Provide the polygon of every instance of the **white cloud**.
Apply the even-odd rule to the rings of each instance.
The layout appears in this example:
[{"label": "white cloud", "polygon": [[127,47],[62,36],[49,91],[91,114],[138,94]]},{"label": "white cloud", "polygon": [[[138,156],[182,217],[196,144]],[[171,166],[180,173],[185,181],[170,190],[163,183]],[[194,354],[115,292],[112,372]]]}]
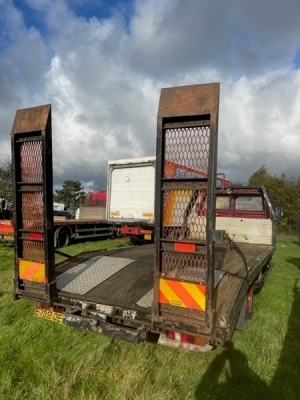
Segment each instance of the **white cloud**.
[{"label": "white cloud", "polygon": [[[53,129],[54,176],[57,185],[65,179],[77,179],[90,187],[93,181],[97,187],[106,180],[106,166],[109,159],[136,157],[155,154],[156,116],[161,87],[221,81],[221,93],[219,133],[219,170],[227,172],[232,179],[246,181],[249,175],[265,163],[271,172],[298,176],[300,135],[299,110],[300,106],[299,71],[291,64],[300,46],[299,1],[273,2],[246,1],[233,5],[220,1],[147,0],[135,2],[135,12],[128,24],[117,9],[111,18],[102,19],[79,16],[68,7],[73,3],[61,0],[27,0],[26,4],[35,11],[29,23],[10,0],[0,0],[0,66],[0,118],[2,127],[0,133],[0,158],[10,150],[9,135],[16,108],[52,103]],[[38,18],[39,24],[34,24],[34,16]]]},{"label": "white cloud", "polygon": [[300,170],[300,159],[297,154],[300,147],[300,121],[299,117],[300,107],[300,71],[286,68],[268,73],[254,78],[244,78],[237,82],[230,83],[224,87],[221,99],[221,106],[219,150],[219,165],[234,171],[236,177],[243,175],[245,180],[250,171],[254,172],[260,165],[265,164],[274,173],[286,172],[296,176]]}]

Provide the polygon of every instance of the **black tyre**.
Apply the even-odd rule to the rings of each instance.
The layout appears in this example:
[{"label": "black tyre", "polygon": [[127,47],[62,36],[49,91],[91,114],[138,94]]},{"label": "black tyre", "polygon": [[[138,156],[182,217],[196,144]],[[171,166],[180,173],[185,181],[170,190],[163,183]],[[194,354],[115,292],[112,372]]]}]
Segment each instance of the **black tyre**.
[{"label": "black tyre", "polygon": [[71,239],[70,232],[66,229],[62,229],[58,232],[57,241],[57,248],[65,247],[66,246],[70,245]]}]

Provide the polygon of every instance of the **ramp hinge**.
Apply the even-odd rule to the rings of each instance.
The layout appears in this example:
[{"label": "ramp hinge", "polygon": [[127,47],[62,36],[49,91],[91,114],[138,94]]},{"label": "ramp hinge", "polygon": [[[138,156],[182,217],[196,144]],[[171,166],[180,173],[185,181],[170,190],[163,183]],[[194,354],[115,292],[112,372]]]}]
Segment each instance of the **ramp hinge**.
[{"label": "ramp hinge", "polygon": [[212,240],[215,241],[223,242],[225,239],[225,230],[214,230],[212,236]]}]

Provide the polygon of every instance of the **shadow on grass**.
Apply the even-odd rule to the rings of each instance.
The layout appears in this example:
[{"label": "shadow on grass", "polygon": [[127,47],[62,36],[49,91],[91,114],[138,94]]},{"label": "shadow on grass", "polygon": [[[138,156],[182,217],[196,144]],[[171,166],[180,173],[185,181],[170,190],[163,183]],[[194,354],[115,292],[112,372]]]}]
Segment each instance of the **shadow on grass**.
[{"label": "shadow on grass", "polygon": [[[215,358],[207,370],[196,390],[195,399],[219,399],[248,399],[281,400],[285,399],[290,400],[295,400],[299,398],[300,388],[300,298],[300,278],[295,281],[293,291],[294,299],[288,323],[287,330],[282,346],[281,352],[270,384],[269,385],[264,381],[249,367],[247,358],[245,354],[239,350],[235,349],[233,343],[228,344],[227,348],[219,355]],[[299,265],[300,259],[295,258],[297,267]]]},{"label": "shadow on grass", "polygon": [[214,359],[206,372],[197,388],[195,395],[196,399],[250,399],[265,399],[269,397],[269,387],[264,381],[260,379],[258,375],[252,371],[248,364],[248,361],[244,353],[236,349],[231,341],[224,351]]},{"label": "shadow on grass", "polygon": [[[285,337],[277,367],[270,386],[274,399],[280,398],[279,394],[281,393],[281,399],[289,399],[293,400],[299,398],[300,388],[300,329],[300,279],[296,279],[293,290],[294,299],[288,323],[286,336]],[[295,258],[298,267],[300,270],[300,258]]]},{"label": "shadow on grass", "polygon": [[288,259],[285,260],[289,263],[296,266],[300,271],[300,258],[296,257],[292,257]]}]

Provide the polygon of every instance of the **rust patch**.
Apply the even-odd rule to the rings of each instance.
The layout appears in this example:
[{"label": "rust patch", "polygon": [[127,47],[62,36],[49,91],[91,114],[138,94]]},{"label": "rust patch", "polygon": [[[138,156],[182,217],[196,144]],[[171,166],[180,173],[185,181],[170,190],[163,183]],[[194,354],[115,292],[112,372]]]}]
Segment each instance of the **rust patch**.
[{"label": "rust patch", "polygon": [[171,117],[190,116],[199,115],[199,110],[202,116],[204,114],[216,114],[218,111],[219,101],[220,83],[211,83],[209,84],[203,84],[166,88],[162,88],[161,93],[158,114],[158,119]]},{"label": "rust patch", "polygon": [[44,105],[30,108],[17,110],[15,118],[11,132],[11,136],[17,133],[25,133],[29,132],[42,131],[46,129],[47,124],[51,108],[51,104]]}]

